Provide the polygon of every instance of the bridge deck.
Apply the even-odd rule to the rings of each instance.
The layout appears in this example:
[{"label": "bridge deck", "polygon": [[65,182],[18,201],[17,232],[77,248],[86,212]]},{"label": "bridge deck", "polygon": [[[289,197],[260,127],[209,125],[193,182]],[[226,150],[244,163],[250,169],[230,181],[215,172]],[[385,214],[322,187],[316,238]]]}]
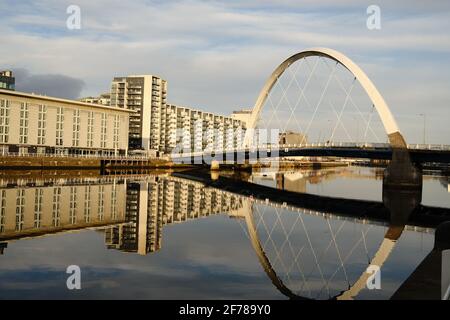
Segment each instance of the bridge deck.
[{"label": "bridge deck", "polygon": [[[352,158],[371,159],[390,160],[392,157],[392,148],[366,148],[344,147],[308,147],[306,148],[287,148],[275,150],[273,149],[269,153],[265,150],[255,151],[243,150],[219,152],[211,154],[205,153],[194,154],[185,156],[181,155],[173,156],[172,159],[174,162],[193,163],[211,163],[212,158],[221,162],[226,161],[236,163],[245,159],[262,159],[270,157],[290,157],[294,156],[317,157],[329,157]],[[418,163],[427,163],[431,162],[438,163],[450,163],[450,150],[434,150],[408,149],[413,162]]]}]

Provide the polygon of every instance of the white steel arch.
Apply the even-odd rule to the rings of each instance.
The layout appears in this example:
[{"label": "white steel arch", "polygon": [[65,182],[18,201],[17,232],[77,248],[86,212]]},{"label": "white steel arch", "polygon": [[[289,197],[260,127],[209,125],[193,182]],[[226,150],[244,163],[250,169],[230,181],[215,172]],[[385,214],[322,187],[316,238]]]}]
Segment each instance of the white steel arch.
[{"label": "white steel arch", "polygon": [[[280,77],[288,67],[298,60],[311,56],[325,57],[335,61],[348,69],[359,82],[371,100],[380,117],[392,147],[397,148],[406,148],[407,146],[405,141],[391,112],[384,99],[371,81],[360,67],[356,65],[353,61],[343,54],[335,50],[327,48],[311,48],[295,54],[288,58],[278,66],[267,80],[258,97],[251,114],[249,122],[247,124],[247,129],[254,129],[265,102],[272,88]],[[247,130],[244,140],[244,147],[249,147],[251,139],[252,130]]]}]

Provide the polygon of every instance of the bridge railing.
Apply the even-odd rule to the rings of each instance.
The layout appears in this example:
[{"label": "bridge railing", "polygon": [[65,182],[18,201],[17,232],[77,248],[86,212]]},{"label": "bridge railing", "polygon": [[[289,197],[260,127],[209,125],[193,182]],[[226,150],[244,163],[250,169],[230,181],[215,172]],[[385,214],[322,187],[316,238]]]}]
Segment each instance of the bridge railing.
[{"label": "bridge railing", "polygon": [[[272,145],[274,146],[262,145],[257,147],[243,148],[229,148],[216,150],[212,153],[216,154],[229,153],[251,151],[262,151],[281,150],[288,151],[289,149],[312,148],[350,148],[373,149],[383,149],[390,148],[390,143],[364,143],[342,142],[319,142],[317,143],[289,144]],[[408,144],[407,147],[412,150],[425,150],[446,151],[450,151],[450,145],[442,144]],[[171,154],[170,158],[197,157],[201,157],[204,155],[211,154],[212,150],[207,150],[202,152],[183,153]]]}]

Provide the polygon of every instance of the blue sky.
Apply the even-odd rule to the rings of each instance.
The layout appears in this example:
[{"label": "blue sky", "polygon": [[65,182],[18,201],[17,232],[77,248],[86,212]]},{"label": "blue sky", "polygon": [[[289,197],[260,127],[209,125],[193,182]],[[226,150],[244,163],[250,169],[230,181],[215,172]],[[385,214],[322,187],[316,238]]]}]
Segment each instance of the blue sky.
[{"label": "blue sky", "polygon": [[[0,0],[0,55],[0,68],[19,70],[27,89],[37,91],[52,87],[61,95],[71,98],[78,96],[95,95],[109,90],[111,80],[114,76],[132,74],[157,74],[169,81],[169,102],[227,114],[238,108],[252,106],[265,80],[275,67],[288,56],[306,48],[316,46],[329,47],[343,52],[363,68],[376,85],[390,106],[409,142],[422,142],[422,117],[418,115],[425,111],[427,115],[427,141],[450,144],[449,136],[450,100],[450,3],[446,1],[346,1],[279,1],[124,1],[48,0],[20,1]],[[377,4],[381,10],[381,30],[367,30],[366,25],[366,9],[369,4]],[[81,30],[67,30],[66,25],[66,7],[76,3],[81,9]],[[37,82],[46,80],[46,85],[37,86]],[[51,74],[57,76],[53,83]]]}]

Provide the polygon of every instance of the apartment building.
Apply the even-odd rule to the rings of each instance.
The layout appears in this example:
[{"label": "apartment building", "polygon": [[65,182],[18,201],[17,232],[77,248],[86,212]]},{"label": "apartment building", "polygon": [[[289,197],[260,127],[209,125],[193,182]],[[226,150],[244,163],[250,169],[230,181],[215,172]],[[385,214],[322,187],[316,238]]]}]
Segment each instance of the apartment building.
[{"label": "apartment building", "polygon": [[200,151],[207,149],[220,150],[239,146],[245,123],[241,120],[219,115],[190,108],[166,103],[168,82],[155,75],[134,75],[114,78],[111,87],[111,106],[119,108],[126,108],[137,112],[130,115],[129,136],[129,149],[155,150],[162,154],[168,154],[177,147],[187,151]]},{"label": "apartment building", "polygon": [[111,100],[110,102],[112,107],[128,109],[136,112],[129,117],[129,149],[153,150],[162,151],[165,149],[165,115],[167,91],[167,82],[159,77],[152,75],[131,75],[126,77],[115,77],[112,82],[111,89]]},{"label": "apartment building", "polygon": [[79,99],[79,101],[92,104],[98,104],[106,106],[110,106],[111,104],[110,93],[104,93],[99,96],[95,97],[86,97]]},{"label": "apartment building", "polygon": [[13,90],[15,90],[15,78],[12,71],[6,70],[4,71],[0,71],[0,89]]},{"label": "apartment building", "polygon": [[240,120],[225,116],[215,114],[177,105],[168,104],[166,107],[166,120],[164,132],[166,133],[165,147],[164,152],[169,153],[175,149],[194,152],[206,150],[212,150],[217,151],[226,149],[239,148],[244,137],[245,129],[245,124]]},{"label": "apartment building", "polygon": [[126,109],[32,94],[0,89],[0,154],[13,153],[25,154],[29,153],[46,154],[61,154],[122,155],[126,154],[128,146],[128,131],[129,115],[133,112]]}]

